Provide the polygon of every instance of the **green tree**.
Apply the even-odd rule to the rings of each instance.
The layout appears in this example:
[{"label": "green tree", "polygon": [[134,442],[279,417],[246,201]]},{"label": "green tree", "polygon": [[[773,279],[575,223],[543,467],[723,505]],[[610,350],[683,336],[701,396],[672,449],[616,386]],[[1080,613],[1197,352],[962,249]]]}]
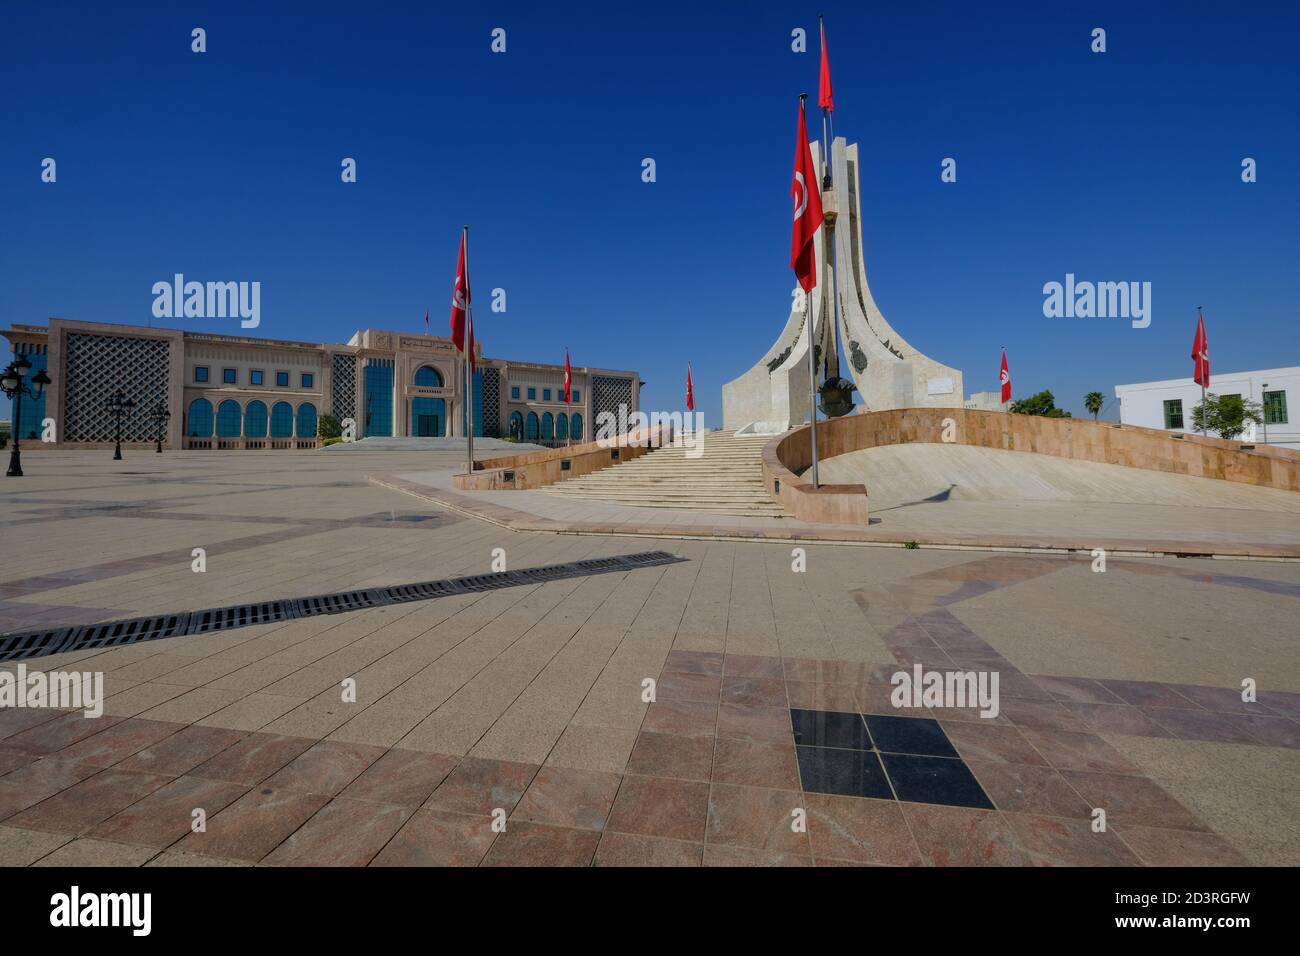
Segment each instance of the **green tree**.
[{"label": "green tree", "polygon": [[1230,440],[1235,439],[1244,432],[1248,421],[1259,423],[1263,421],[1262,407],[1259,403],[1243,399],[1241,395],[1234,394],[1219,396],[1209,392],[1204,403],[1196,405],[1192,412],[1192,423],[1195,431],[1207,430],[1217,432],[1220,438]]},{"label": "green tree", "polygon": [[1013,402],[1010,406],[1010,412],[1019,414],[1034,415],[1052,418],[1068,418],[1072,417],[1070,413],[1056,407],[1053,393],[1049,390],[1045,390],[1028,398]]},{"label": "green tree", "polygon": [[342,429],[339,420],[332,414],[327,413],[319,416],[318,423],[318,434],[322,439],[339,438],[342,436]]},{"label": "green tree", "polygon": [[1094,391],[1087,394],[1084,399],[1084,404],[1087,411],[1091,413],[1096,421],[1101,410],[1104,404],[1104,395],[1100,392]]}]

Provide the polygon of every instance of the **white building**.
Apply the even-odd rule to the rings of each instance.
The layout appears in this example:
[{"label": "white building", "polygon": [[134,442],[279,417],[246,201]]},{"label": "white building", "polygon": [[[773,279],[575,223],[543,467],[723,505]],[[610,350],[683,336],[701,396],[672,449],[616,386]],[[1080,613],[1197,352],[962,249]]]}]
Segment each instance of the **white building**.
[{"label": "white building", "polygon": [[[1254,442],[1300,449],[1300,427],[1291,419],[1289,410],[1300,397],[1300,366],[1289,367],[1224,374],[1212,374],[1208,391],[1219,396],[1236,394],[1247,400],[1259,403],[1264,408],[1264,423],[1255,429]],[[1201,401],[1201,387],[1189,378],[1115,386],[1115,392],[1120,404],[1120,420],[1122,424],[1193,433],[1193,410]],[[1241,440],[1250,440],[1248,431]]]}]

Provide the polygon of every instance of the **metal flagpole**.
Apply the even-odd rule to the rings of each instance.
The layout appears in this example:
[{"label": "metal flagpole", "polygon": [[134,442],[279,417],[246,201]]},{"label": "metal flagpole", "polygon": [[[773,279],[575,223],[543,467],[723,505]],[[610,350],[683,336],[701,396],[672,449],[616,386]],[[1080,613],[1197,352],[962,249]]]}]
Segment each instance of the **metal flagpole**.
[{"label": "metal flagpole", "polygon": [[473,410],[472,381],[470,367],[470,358],[472,326],[472,288],[470,282],[468,239],[468,225],[464,225],[465,254],[466,316],[466,326],[463,332],[463,339],[465,355],[465,379],[466,397],[465,401],[468,462],[467,473],[472,475],[474,468],[473,441]]},{"label": "metal flagpole", "polygon": [[817,394],[815,348],[812,323],[811,304],[811,296],[805,292],[805,323],[808,333],[808,366],[810,378],[810,394],[811,406],[810,415],[811,447],[811,467],[813,488],[819,488],[817,440],[816,432],[817,416]]},{"label": "metal flagpole", "polygon": [[[1206,405],[1206,385],[1205,380],[1209,375],[1203,375],[1201,384],[1202,398],[1201,406],[1202,412],[1202,437],[1208,437],[1207,427],[1208,423],[1208,409]],[[1206,337],[1198,334],[1198,342],[1200,349],[1196,363],[1196,369],[1199,373],[1203,356],[1207,348]],[[1198,306],[1198,326],[1203,329],[1203,320],[1202,307]]]}]

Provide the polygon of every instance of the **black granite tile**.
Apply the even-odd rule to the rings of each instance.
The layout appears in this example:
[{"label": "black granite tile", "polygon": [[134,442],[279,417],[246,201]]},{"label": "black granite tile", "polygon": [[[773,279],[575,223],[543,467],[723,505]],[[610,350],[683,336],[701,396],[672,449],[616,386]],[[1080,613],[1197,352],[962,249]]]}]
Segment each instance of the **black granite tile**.
[{"label": "black granite tile", "polygon": [[881,752],[950,757],[958,756],[939,723],[935,719],[882,715],[867,715],[865,719],[875,748]]},{"label": "black granite tile", "polygon": [[953,806],[993,809],[993,805],[971,772],[960,759],[887,753],[881,756],[898,799],[912,802]]},{"label": "black granite tile", "polygon": [[809,746],[843,748],[858,750],[870,750],[872,745],[861,715],[854,713],[833,712],[791,709],[791,721],[796,744]]},{"label": "black granite tile", "polygon": [[797,746],[796,750],[802,787],[805,792],[826,793],[893,800],[893,795],[877,754],[871,751],[819,747]]}]

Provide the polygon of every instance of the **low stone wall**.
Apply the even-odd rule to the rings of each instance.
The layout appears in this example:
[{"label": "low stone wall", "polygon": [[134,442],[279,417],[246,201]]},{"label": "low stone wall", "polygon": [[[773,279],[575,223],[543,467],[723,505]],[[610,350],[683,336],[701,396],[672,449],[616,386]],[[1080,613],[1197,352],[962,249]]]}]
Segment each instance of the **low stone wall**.
[{"label": "low stone wall", "polygon": [[[948,436],[952,443],[1049,455],[1065,458],[1300,491],[1300,451],[1083,419],[1056,419],[991,411],[909,408],[850,415],[817,423],[819,461],[864,449],[903,443],[943,443]],[[868,524],[867,489],[865,485],[824,485],[814,491],[805,472],[811,464],[810,430],[806,424],[771,441],[762,452],[765,485],[793,517],[812,522]]]},{"label": "low stone wall", "polygon": [[518,455],[491,459],[489,468],[475,461],[473,473],[458,473],[453,476],[453,487],[459,490],[527,490],[582,476],[609,466],[640,457],[662,444],[671,443],[673,436],[671,425],[660,425],[650,429],[608,439],[602,439],[562,448],[548,449]]}]

